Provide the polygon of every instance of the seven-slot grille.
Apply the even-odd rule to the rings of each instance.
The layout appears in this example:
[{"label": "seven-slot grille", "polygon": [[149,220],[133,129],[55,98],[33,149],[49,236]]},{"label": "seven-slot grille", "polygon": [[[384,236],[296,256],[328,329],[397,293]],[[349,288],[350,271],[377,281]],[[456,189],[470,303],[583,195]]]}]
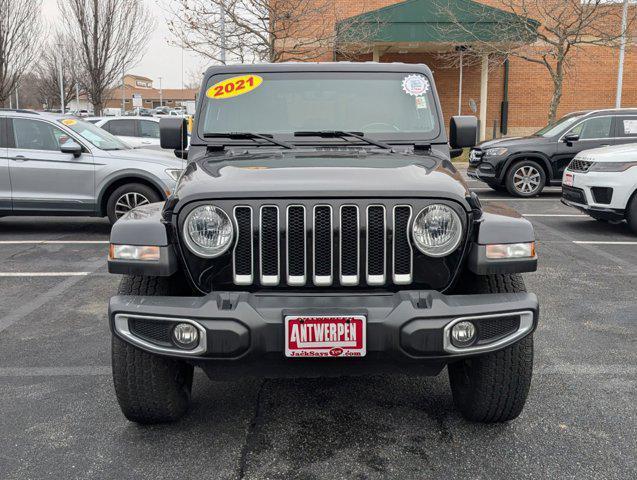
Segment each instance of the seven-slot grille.
[{"label": "seven-slot grille", "polygon": [[335,285],[348,286],[366,285],[379,286],[392,282],[396,284],[410,284],[413,277],[413,255],[409,233],[412,210],[411,205],[398,205],[391,207],[376,204],[362,205],[348,204],[338,205],[305,203],[285,205],[236,206],[233,211],[237,229],[235,245],[233,251],[233,278],[236,285],[249,285],[257,282],[264,286],[313,286],[322,287]]},{"label": "seven-slot grille", "polygon": [[569,170],[577,172],[583,172],[583,173],[587,172],[590,168],[593,162],[584,160],[575,159],[570,162],[570,163],[568,167]]}]

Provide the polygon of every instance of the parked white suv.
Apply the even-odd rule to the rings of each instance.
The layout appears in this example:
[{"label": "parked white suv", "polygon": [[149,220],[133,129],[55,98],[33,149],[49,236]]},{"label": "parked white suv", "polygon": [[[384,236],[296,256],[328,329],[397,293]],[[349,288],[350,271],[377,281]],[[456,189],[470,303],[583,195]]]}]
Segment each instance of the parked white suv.
[{"label": "parked white suv", "polygon": [[562,203],[578,208],[596,219],[617,222],[626,220],[633,231],[637,233],[637,144],[632,144],[611,146],[582,151],[571,161],[564,173],[562,181]]},{"label": "parked white suv", "polygon": [[96,125],[116,136],[134,148],[160,148],[159,133],[159,118],[144,116],[123,116],[119,117],[105,117],[94,123]]}]

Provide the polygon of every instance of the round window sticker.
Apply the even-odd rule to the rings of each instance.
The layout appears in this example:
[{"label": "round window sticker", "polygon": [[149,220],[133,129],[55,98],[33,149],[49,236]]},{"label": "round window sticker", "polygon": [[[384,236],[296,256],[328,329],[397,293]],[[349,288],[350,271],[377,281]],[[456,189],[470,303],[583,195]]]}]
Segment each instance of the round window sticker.
[{"label": "round window sticker", "polygon": [[414,96],[419,96],[427,92],[429,88],[429,82],[424,76],[420,75],[412,74],[404,78],[402,82],[402,87],[403,91],[409,95]]}]

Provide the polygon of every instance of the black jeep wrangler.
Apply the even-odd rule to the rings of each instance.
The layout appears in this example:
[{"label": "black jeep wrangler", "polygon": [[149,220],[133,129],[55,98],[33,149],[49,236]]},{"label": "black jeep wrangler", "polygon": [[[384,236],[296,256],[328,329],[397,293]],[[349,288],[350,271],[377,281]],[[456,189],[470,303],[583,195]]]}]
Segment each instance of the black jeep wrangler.
[{"label": "black jeep wrangler", "polygon": [[448,141],[432,74],[425,65],[358,63],[219,66],[207,70],[199,97],[189,150],[185,122],[174,118],[161,120],[161,144],[188,160],[174,193],[165,203],[135,208],[112,227],[108,271],[125,275],[109,306],[114,384],[125,417],[140,424],[178,420],[188,409],[194,366],[202,368],[211,379],[230,379],[245,376],[342,376],[378,373],[436,375],[447,365],[454,402],[466,419],[497,423],[518,417],[528,394],[532,372],[534,330],[538,321],[538,298],[526,291],[520,273],[537,269],[534,234],[529,222],[511,210],[481,205],[450,161],[450,155],[475,144],[477,120],[473,117],[452,117]]}]

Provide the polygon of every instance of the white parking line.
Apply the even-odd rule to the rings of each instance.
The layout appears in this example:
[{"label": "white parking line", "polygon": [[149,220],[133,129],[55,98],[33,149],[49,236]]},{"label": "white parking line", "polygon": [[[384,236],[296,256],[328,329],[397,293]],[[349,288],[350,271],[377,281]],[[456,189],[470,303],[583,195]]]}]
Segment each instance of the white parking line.
[{"label": "white parking line", "polygon": [[522,214],[522,216],[527,217],[589,217],[588,215],[580,214]]},{"label": "white parking line", "polygon": [[0,272],[0,277],[55,277],[70,276],[68,277],[77,276],[85,276],[90,274],[92,272]]},{"label": "white parking line", "polygon": [[573,241],[573,243],[577,244],[588,245],[637,245],[637,241]]},{"label": "white parking line", "polygon": [[17,245],[24,244],[109,244],[109,240],[14,240],[4,241],[0,240],[0,245],[11,245],[13,244]]}]

